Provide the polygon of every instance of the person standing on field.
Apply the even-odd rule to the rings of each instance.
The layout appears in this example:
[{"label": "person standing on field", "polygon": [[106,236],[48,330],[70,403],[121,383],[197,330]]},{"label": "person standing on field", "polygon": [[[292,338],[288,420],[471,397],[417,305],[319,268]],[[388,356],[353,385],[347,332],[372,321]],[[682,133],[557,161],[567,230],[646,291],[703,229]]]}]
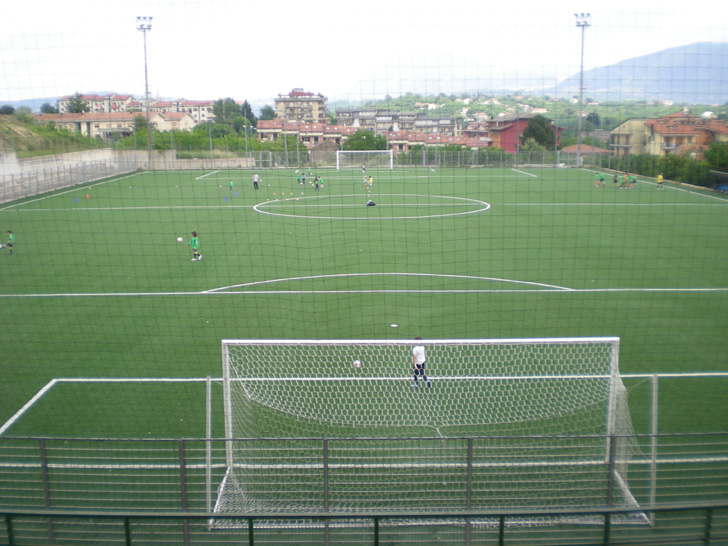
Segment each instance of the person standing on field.
[{"label": "person standing on field", "polygon": [[11,230],[7,230],[7,242],[4,246],[8,248],[10,256],[11,255],[13,254],[13,246],[15,242],[15,237]]},{"label": "person standing on field", "polygon": [[192,247],[193,251],[193,257],[190,261],[198,261],[202,260],[202,256],[199,252],[199,247],[198,236],[196,230],[191,232],[192,237],[187,245]]},{"label": "person standing on field", "polygon": [[256,190],[259,188],[259,184],[260,178],[256,171],[253,175],[252,179],[255,191]]},{"label": "person standing on field", "polygon": [[[411,387],[418,388],[419,386],[418,377],[422,377],[428,389],[431,387],[431,383],[428,379],[425,373],[425,364],[426,360],[425,347],[420,343],[419,343],[412,348],[413,359],[414,381]],[[414,338],[417,342],[421,341],[421,337]]]}]

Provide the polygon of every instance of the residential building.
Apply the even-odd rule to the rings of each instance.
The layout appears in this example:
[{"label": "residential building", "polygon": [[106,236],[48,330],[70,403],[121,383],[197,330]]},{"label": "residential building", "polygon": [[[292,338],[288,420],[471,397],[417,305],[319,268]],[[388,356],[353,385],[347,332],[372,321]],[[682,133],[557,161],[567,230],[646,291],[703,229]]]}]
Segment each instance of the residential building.
[{"label": "residential building", "polygon": [[307,92],[300,88],[296,88],[286,95],[280,95],[274,101],[276,114],[279,119],[284,119],[287,121],[301,121],[309,123],[324,123],[328,120],[327,109],[327,99],[323,95]]},{"label": "residential building", "polygon": [[[181,99],[173,101],[165,101],[149,100],[150,119],[152,113],[172,113],[183,112],[189,114],[195,124],[203,123],[214,120],[213,111],[214,100],[195,101]],[[86,102],[89,108],[89,113],[139,112],[146,113],[145,101],[136,101],[132,95],[79,95],[80,99]],[[64,114],[68,113],[71,100],[76,96],[69,96],[60,97],[58,103],[59,113]]]},{"label": "residential building", "polygon": [[133,132],[134,124],[134,118],[140,114],[133,112],[107,112],[109,113],[55,114],[38,114],[34,116],[38,121],[47,122],[52,122],[59,128],[63,128],[91,138],[100,138],[106,140],[113,134],[129,135]]},{"label": "residential building", "polygon": [[336,112],[339,123],[352,127],[371,130],[378,134],[395,131],[403,131],[444,134],[451,136],[459,136],[462,128],[461,118],[439,117],[429,117],[425,112],[398,112],[386,110],[380,110],[374,107],[341,109]]},{"label": "residential building", "polygon": [[621,156],[634,155],[646,154],[646,145],[647,133],[645,125],[647,119],[641,118],[633,118],[624,122],[611,131],[611,147],[615,155]]},{"label": "residential building", "polygon": [[681,111],[656,119],[634,119],[626,121],[612,131],[612,147],[618,155],[639,154],[646,154],[664,156],[669,154],[688,155],[697,159],[702,159],[705,152],[713,142],[728,142],[728,122],[711,117],[706,118],[685,113]]},{"label": "residential building", "polygon": [[[117,112],[126,111],[129,103],[133,101],[132,95],[80,95],[79,98],[84,101],[88,105],[90,113]],[[77,95],[60,97],[58,101],[58,112],[62,114],[68,113],[71,100]]]},{"label": "residential building", "polygon": [[190,114],[183,112],[155,112],[150,115],[150,122],[158,131],[169,131],[173,130],[178,131],[191,131],[193,127],[197,124]]}]

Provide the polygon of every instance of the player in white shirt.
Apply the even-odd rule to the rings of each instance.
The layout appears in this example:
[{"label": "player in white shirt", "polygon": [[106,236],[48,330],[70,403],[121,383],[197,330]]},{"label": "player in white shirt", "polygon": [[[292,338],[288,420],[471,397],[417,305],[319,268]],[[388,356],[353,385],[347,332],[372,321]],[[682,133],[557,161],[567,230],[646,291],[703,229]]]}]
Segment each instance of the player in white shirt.
[{"label": "player in white shirt", "polygon": [[[412,350],[413,358],[414,380],[412,387],[416,388],[419,387],[418,378],[420,375],[426,383],[427,388],[431,388],[431,383],[428,379],[425,373],[425,364],[426,360],[425,349],[423,345],[418,343]],[[421,337],[416,337],[415,341],[421,341]]]}]

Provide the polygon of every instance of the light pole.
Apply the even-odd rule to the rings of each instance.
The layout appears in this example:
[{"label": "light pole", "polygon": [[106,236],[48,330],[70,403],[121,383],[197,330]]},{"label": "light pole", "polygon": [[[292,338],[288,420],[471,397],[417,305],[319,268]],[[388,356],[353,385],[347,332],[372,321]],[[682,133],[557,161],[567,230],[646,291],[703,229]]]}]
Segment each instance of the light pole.
[{"label": "light pole", "polygon": [[152,160],[151,143],[151,132],[149,112],[149,92],[148,79],[147,56],[146,38],[147,32],[151,30],[152,26],[152,17],[138,17],[136,18],[137,22],[137,30],[143,32],[145,75],[145,103],[147,138],[148,162],[148,169],[150,169]]},{"label": "light pole", "polygon": [[578,128],[577,159],[577,166],[581,168],[581,142],[582,122],[583,100],[583,75],[584,53],[584,45],[585,29],[591,26],[591,15],[588,13],[575,14],[577,28],[581,28],[581,57],[580,72],[579,95]]}]

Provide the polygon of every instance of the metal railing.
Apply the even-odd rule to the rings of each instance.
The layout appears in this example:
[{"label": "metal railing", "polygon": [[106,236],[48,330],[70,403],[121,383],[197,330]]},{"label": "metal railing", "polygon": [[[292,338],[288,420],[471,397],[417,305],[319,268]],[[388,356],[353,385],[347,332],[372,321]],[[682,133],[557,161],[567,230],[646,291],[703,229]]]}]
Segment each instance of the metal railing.
[{"label": "metal railing", "polygon": [[[176,511],[119,511],[49,510],[0,510],[4,524],[0,533],[0,540],[8,546],[34,544],[74,544],[92,540],[96,544],[124,544],[132,546],[154,542],[170,541],[181,544],[267,544],[274,535],[278,544],[333,544],[337,543],[378,545],[387,544],[423,544],[432,536],[439,536],[441,541],[453,544],[496,544],[500,546],[526,544],[554,544],[578,546],[635,546],[691,544],[715,545],[728,543],[728,502],[652,508],[650,513],[659,524],[620,530],[611,523],[616,516],[629,516],[630,510],[614,509],[539,511],[456,511],[447,513],[414,511],[393,513],[341,514],[306,512],[280,514],[242,513],[225,515],[240,521],[239,531],[232,532],[211,530],[207,523],[220,514]],[[600,520],[602,524],[566,530],[563,526],[550,530],[529,522],[586,515]],[[300,522],[299,533],[292,529],[286,537],[286,524],[292,520]]]}]

